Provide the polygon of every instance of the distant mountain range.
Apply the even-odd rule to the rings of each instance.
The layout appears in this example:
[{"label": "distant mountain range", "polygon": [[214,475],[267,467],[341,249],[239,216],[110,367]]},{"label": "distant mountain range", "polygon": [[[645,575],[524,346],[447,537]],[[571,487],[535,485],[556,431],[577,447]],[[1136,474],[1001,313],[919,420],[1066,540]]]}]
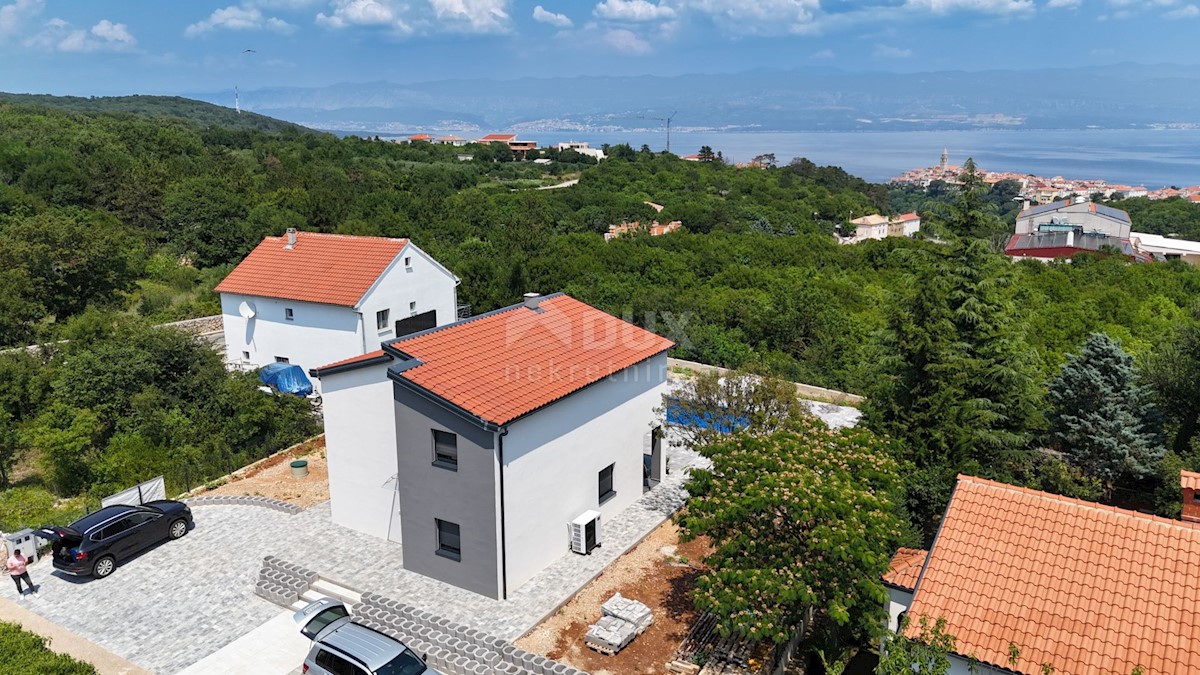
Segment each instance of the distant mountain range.
[{"label": "distant mountain range", "polygon": [[[792,131],[938,130],[995,128],[1014,129],[1066,129],[1174,126],[1200,127],[1200,71],[1192,67],[1122,64],[1100,68],[1015,71],[896,73],[860,73],[821,68],[665,77],[649,76],[448,80],[412,84],[346,83],[320,87],[276,87],[242,92],[242,108],[311,127],[342,131],[403,134],[418,131],[623,131],[660,128],[660,119],[678,111],[673,124],[681,130]],[[189,94],[193,98],[230,106],[233,91]]]}]

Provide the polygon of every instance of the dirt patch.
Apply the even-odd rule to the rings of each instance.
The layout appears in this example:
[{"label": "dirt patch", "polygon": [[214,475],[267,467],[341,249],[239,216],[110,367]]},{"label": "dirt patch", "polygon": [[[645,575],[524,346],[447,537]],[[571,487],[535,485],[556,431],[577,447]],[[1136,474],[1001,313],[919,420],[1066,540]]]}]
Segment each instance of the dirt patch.
[{"label": "dirt patch", "polygon": [[[238,496],[245,495],[270,497],[306,508],[327,501],[329,497],[326,455],[324,435],[284,452],[261,461],[238,472],[227,482],[215,488],[196,491],[195,496]],[[308,461],[308,475],[303,478],[292,478],[290,462],[296,459],[303,459]]]},{"label": "dirt patch", "polygon": [[[544,655],[595,675],[615,675],[656,674],[666,672],[666,666],[697,616],[690,597],[696,578],[701,572],[700,561],[709,551],[708,541],[701,540],[680,544],[678,526],[667,520],[636,547],[618,559],[557,612],[517,641],[517,645],[528,651]],[[654,619],[651,627],[615,656],[604,655],[585,647],[583,639],[588,627],[601,616],[600,606],[616,592],[644,603],[651,608]]]}]

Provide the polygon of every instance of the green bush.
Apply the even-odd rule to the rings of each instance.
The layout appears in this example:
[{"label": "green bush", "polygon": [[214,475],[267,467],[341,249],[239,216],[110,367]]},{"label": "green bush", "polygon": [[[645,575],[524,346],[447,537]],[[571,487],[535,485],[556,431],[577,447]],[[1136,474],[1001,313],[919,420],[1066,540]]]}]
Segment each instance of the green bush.
[{"label": "green bush", "polygon": [[67,655],[54,652],[47,647],[46,639],[40,636],[26,631],[14,623],[0,622],[0,663],[4,663],[4,673],[26,673],[42,675],[97,675],[94,666]]},{"label": "green bush", "polygon": [[9,532],[27,527],[34,528],[49,524],[67,524],[84,515],[85,511],[83,498],[76,498],[60,500],[46,489],[37,487],[17,487],[0,492],[0,529]]}]

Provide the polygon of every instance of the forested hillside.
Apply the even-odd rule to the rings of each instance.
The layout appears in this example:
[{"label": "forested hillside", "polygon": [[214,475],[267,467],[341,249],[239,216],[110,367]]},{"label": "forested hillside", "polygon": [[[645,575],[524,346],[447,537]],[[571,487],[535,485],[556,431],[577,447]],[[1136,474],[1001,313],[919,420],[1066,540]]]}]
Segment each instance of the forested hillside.
[{"label": "forested hillside", "polygon": [[[187,465],[215,472],[222,452],[246,459],[280,446],[306,430],[284,399],[251,400],[252,383],[222,373],[202,350],[164,337],[144,324],[217,312],[212,286],[262,237],[292,227],[330,232],[410,237],[461,277],[460,300],[479,312],[516,302],[524,291],[561,291],[676,338],[675,355],[723,366],[764,368],[787,378],[869,395],[867,424],[900,440],[909,467],[909,512],[923,529],[941,513],[955,471],[966,471],[1058,491],[1169,510],[1179,508],[1173,475],[1181,464],[1200,469],[1190,441],[1197,411],[1183,373],[1200,368],[1200,340],[1190,333],[1200,272],[1181,263],[1130,266],[1117,258],[1081,256],[1071,264],[1011,263],[982,242],[1009,227],[996,209],[1005,199],[974,183],[938,196],[905,196],[803,160],[765,169],[741,169],[616,146],[600,165],[571,152],[547,151],[548,165],[514,161],[508,150],[344,139],[287,127],[271,132],[199,124],[182,120],[0,105],[0,344],[72,340],[40,355],[6,354],[0,360],[7,381],[24,383],[0,400],[0,457],[8,475],[63,495],[85,494]],[[1096,331],[1114,337],[1133,358],[1129,367],[1155,451],[1137,461],[1098,463],[1058,435],[1049,382]],[[946,244],[895,239],[840,247],[830,234],[850,216],[917,208]],[[605,242],[600,233],[621,220],[682,220],[685,230],[662,237],[636,236]],[[579,184],[563,189],[532,190],[577,176]],[[198,399],[194,392],[214,388],[227,393]]]},{"label": "forested hillside", "polygon": [[251,112],[239,112],[227,107],[176,96],[154,96],[142,95],[103,97],[56,96],[37,94],[21,94],[0,92],[0,104],[26,105],[75,112],[136,115],[150,117],[173,118],[206,125],[218,125],[228,128],[277,132],[287,129],[294,130],[303,128],[294,124]]}]

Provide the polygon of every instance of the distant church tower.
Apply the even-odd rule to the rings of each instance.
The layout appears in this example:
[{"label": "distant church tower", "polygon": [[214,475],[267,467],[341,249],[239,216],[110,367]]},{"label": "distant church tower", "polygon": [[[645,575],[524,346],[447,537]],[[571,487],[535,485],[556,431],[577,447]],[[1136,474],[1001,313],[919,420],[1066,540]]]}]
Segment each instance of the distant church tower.
[{"label": "distant church tower", "polygon": [[948,166],[948,148],[944,147],[940,160],[940,168],[943,172],[947,170]]}]

